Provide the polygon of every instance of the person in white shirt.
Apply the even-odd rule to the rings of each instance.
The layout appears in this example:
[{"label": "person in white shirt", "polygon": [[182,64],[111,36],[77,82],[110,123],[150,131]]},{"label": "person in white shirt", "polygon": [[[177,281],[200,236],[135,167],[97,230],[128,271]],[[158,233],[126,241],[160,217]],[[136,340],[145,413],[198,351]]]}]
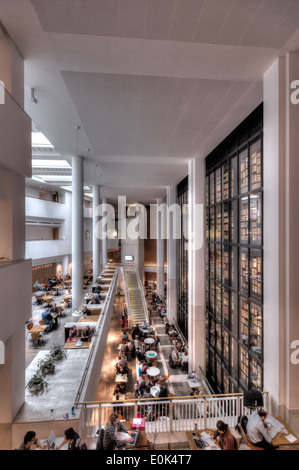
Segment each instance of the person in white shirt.
[{"label": "person in white shirt", "polygon": [[247,426],[247,437],[250,443],[257,447],[262,448],[266,450],[275,450],[275,448],[272,444],[272,438],[268,430],[268,426],[266,422],[267,415],[267,411],[261,410],[257,412],[254,412],[249,416]]}]

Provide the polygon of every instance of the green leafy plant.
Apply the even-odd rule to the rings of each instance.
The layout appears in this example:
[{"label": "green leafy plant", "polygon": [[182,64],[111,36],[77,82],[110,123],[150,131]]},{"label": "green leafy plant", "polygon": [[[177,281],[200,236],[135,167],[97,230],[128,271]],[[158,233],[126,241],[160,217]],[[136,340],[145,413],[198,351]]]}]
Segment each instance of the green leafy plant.
[{"label": "green leafy plant", "polygon": [[39,368],[37,372],[40,372],[42,376],[55,374],[54,373],[55,371],[55,365],[53,359],[48,355],[44,358],[46,359],[41,360],[38,362],[38,366]]},{"label": "green leafy plant", "polygon": [[49,358],[54,362],[58,362],[62,360],[66,357],[66,352],[61,345],[53,345],[53,346],[49,354]]},{"label": "green leafy plant", "polygon": [[40,374],[38,370],[32,377],[28,383],[26,387],[27,388],[34,394],[39,394],[43,392],[48,386],[48,384],[43,378],[41,374]]}]

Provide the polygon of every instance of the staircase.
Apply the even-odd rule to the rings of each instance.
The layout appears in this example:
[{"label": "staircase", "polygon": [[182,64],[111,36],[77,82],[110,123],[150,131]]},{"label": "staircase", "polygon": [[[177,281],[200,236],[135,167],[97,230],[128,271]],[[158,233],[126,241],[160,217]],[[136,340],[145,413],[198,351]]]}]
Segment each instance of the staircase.
[{"label": "staircase", "polygon": [[129,298],[129,309],[131,314],[132,328],[138,323],[140,325],[143,323],[148,321],[147,317],[147,313],[144,306],[145,305],[144,300],[142,297],[144,294],[138,281],[136,273],[137,272],[124,268],[124,273],[125,281],[127,285],[127,290]]}]

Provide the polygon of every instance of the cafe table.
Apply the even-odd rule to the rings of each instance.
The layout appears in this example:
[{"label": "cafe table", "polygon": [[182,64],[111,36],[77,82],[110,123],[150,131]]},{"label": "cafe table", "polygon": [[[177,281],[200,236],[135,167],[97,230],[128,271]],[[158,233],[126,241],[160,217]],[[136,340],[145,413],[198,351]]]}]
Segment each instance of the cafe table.
[{"label": "cafe table", "polygon": [[118,374],[120,375],[116,375],[115,382],[116,383],[127,383],[128,381],[128,375],[126,374],[122,375]]},{"label": "cafe table", "polygon": [[146,344],[151,345],[154,343],[154,339],[152,338],[145,338],[144,341]]},{"label": "cafe table", "polygon": [[148,351],[145,353],[145,357],[150,360],[154,360],[157,356],[157,352],[153,351]]},{"label": "cafe table", "polygon": [[150,392],[151,394],[154,398],[158,398],[160,393],[160,386],[158,385],[154,385],[154,386],[150,388]]},{"label": "cafe table", "polygon": [[146,370],[147,375],[152,376],[150,377],[155,377],[159,375],[160,375],[160,369],[156,367],[150,367],[150,368]]},{"label": "cafe table", "polygon": [[42,300],[48,304],[49,304],[54,300],[54,296],[52,295],[47,295],[43,297]]},{"label": "cafe table", "polygon": [[[272,445],[277,448],[286,447],[299,446],[299,440],[297,436],[292,430],[283,420],[280,416],[276,416],[275,419],[277,419],[284,427],[286,431],[286,433],[282,432],[278,432],[278,433],[272,441]],[[292,436],[296,439],[291,442],[287,439],[287,438],[287,436]]]}]

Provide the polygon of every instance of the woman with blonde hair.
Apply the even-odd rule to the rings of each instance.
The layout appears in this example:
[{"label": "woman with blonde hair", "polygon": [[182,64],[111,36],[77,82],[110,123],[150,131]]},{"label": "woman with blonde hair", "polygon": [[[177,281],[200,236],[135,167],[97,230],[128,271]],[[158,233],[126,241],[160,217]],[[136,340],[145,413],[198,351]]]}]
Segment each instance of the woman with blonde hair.
[{"label": "woman with blonde hair", "polygon": [[121,431],[129,434],[130,436],[134,434],[134,432],[128,430],[128,429],[124,424],[120,422],[118,413],[113,412],[110,416],[106,424],[104,438],[103,442],[104,450],[113,450],[116,448],[118,449],[125,446],[128,443],[132,443],[133,439],[130,437],[124,440],[119,440],[116,435],[117,431]]}]

